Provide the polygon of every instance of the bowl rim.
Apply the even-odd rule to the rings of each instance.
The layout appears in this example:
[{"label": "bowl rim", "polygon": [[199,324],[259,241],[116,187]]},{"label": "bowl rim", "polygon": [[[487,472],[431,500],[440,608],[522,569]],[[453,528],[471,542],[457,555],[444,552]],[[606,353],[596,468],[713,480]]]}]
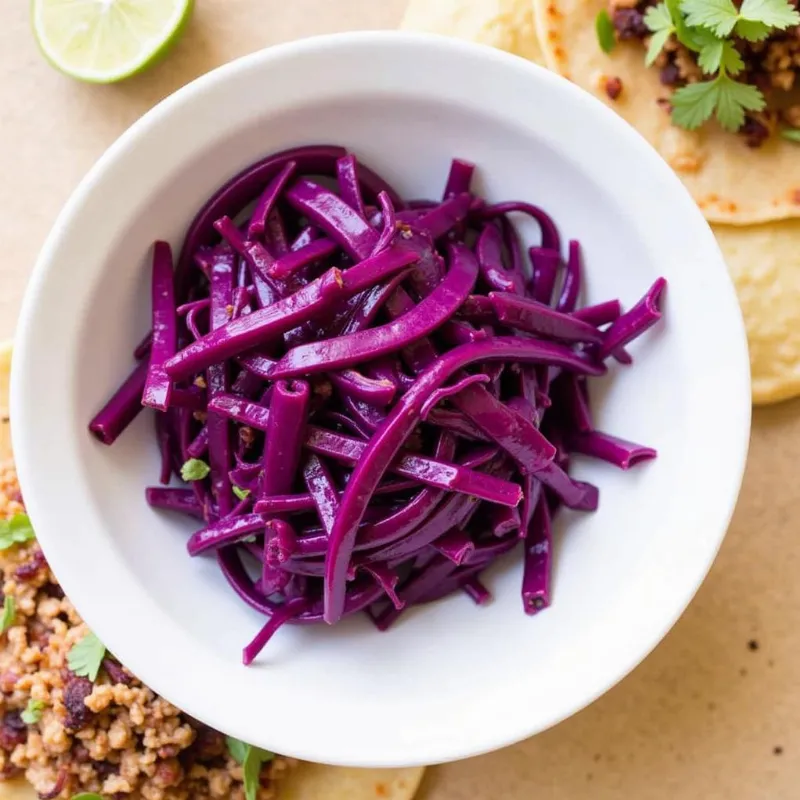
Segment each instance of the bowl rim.
[{"label": "bowl rim", "polygon": [[[125,652],[124,661],[153,689],[171,700],[184,701],[176,677],[155,673],[145,654],[120,645],[126,640],[111,610],[96,601],[89,582],[82,582],[59,543],[59,511],[49,508],[44,492],[48,480],[35,477],[42,464],[36,454],[42,443],[37,437],[34,404],[27,401],[41,381],[37,374],[31,334],[38,323],[40,300],[49,277],[58,266],[58,247],[86,200],[109,167],[119,159],[126,158],[139,140],[156,122],[169,116],[176,108],[196,102],[210,86],[232,80],[250,68],[273,69],[288,60],[326,51],[330,54],[360,48],[420,48],[443,57],[451,55],[527,75],[532,84],[546,85],[590,118],[598,120],[630,149],[633,157],[671,188],[672,198],[667,198],[693,227],[693,234],[705,247],[709,270],[716,269],[721,302],[731,311],[731,353],[735,355],[739,373],[727,396],[727,414],[733,422],[729,459],[725,465],[727,490],[711,516],[715,535],[709,537],[707,550],[687,574],[685,584],[654,625],[650,626],[631,656],[619,664],[612,679],[604,679],[564,706],[561,712],[533,725],[521,716],[509,724],[495,726],[490,734],[466,736],[456,742],[442,739],[438,747],[421,751],[408,741],[391,753],[379,747],[368,753],[355,755],[347,744],[294,741],[280,751],[305,760],[369,767],[409,766],[444,762],[485,753],[516,742],[548,728],[584,708],[622,679],[650,653],[683,613],[713,563],[732,516],[744,472],[750,429],[750,377],[744,326],[720,250],[707,223],[672,170],[634,129],[598,100],[565,79],[537,65],[495,49],[435,35],[393,31],[366,31],[323,35],[277,45],[230,62],[188,84],[156,105],[118,138],[89,171],[61,211],[39,255],[25,295],[18,325],[16,357],[12,365],[11,396],[13,445],[29,511],[46,554],[80,614],[114,652]],[[195,701],[183,704],[185,711],[213,726],[259,744],[258,736],[248,736],[246,729],[212,702],[200,708]]]}]

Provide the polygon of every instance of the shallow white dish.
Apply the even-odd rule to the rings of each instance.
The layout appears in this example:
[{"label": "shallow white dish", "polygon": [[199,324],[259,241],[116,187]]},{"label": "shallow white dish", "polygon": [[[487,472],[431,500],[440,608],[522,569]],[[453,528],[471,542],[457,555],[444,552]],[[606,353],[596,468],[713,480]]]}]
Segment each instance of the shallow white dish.
[{"label": "shallow white dish", "polygon": [[[26,503],[49,561],[81,613],[107,646],[143,680],[190,714],[245,741],[308,760],[363,766],[413,765],[457,759],[500,747],[541,731],[586,705],[630,671],[662,638],[697,590],[721,543],[740,486],[749,432],[749,375],[744,331],[733,290],[713,236],[681,184],[643,139],[601,104],[558,76],[501,52],[438,38],[395,33],[363,33],[316,38],[269,49],[228,65],[189,85],[139,120],[100,160],[70,199],[43,248],[28,290],[18,331],[12,382],[13,439]],[[658,460],[625,473],[595,462],[578,462],[577,475],[601,486],[601,507],[595,515],[562,515],[557,528],[553,607],[534,618],[523,615],[519,593],[521,565],[512,557],[486,579],[497,600],[480,610],[460,595],[416,611],[384,635],[361,618],[333,628],[284,628],[252,668],[241,666],[241,649],[263,622],[230,592],[212,560],[188,558],[184,544],[191,526],[147,508],[142,490],[156,481],[158,460],[148,413],[109,450],[87,434],[86,423],[132,366],[131,351],[149,325],[147,254],[154,238],[177,244],[196,209],[229,176],[268,153],[308,142],[344,144],[409,196],[438,196],[453,155],[477,162],[483,191],[491,200],[526,199],[551,212],[565,238],[579,238],[584,246],[589,302],[618,296],[629,307],[660,274],[669,279],[665,323],[633,347],[634,369],[613,369],[598,398],[599,428],[659,448]]]}]

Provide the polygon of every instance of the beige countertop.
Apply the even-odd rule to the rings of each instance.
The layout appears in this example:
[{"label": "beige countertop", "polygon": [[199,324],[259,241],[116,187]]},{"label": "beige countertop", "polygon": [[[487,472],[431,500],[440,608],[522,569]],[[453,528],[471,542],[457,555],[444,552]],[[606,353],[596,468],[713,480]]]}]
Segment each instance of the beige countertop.
[{"label": "beige countertop", "polygon": [[[748,470],[737,512],[717,563],[689,610],[651,657],[622,683],[584,712],[530,741],[491,755],[430,770],[423,792],[425,800],[561,800],[633,798],[637,800],[788,800],[800,797],[800,535],[800,485],[796,478],[800,461],[800,403],[790,403],[756,412]],[[84,172],[119,133],[162,97],[204,72],[235,57],[290,38],[331,31],[396,26],[405,0],[200,0],[189,31],[168,59],[147,74],[113,87],[81,85],[57,74],[41,59],[28,29],[27,2],[15,0],[4,5],[0,39],[0,220],[0,337],[12,334],[23,289],[36,254],[56,214]]]}]

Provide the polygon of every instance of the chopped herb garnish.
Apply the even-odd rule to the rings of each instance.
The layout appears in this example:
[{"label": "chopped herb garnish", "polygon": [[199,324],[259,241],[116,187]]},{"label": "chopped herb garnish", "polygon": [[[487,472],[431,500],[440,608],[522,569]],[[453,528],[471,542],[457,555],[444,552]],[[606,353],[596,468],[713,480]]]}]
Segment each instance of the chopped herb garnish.
[{"label": "chopped herb garnish", "polygon": [[96,680],[107,649],[94,633],[89,633],[71,647],[67,660],[69,668],[75,675],[88,678],[92,681]]},{"label": "chopped herb garnish", "polygon": [[225,737],[228,750],[233,759],[243,767],[243,778],[246,800],[256,800],[258,789],[260,785],[260,773],[263,765],[274,759],[274,754],[243,742],[232,737]]},{"label": "chopped herb garnish", "polygon": [[793,142],[800,143],[800,128],[783,128],[780,132],[781,137],[789,141]]},{"label": "chopped herb garnish", "polygon": [[30,698],[25,708],[21,714],[21,718],[23,722],[28,725],[32,725],[38,722],[41,718],[45,705],[44,701]]},{"label": "chopped herb garnish", "polygon": [[758,87],[732,79],[746,67],[732,37],[736,36],[753,41],[763,40],[774,29],[782,30],[790,26],[800,24],[800,15],[789,0],[745,0],[738,9],[732,0],[666,0],[648,9],[644,16],[645,24],[652,34],[645,58],[646,65],[652,65],[672,35],[697,55],[698,65],[710,79],[678,88],[671,99],[673,124],[693,131],[714,116],[725,130],[736,131],[744,124],[746,112],[757,112],[765,109],[766,101]]},{"label": "chopped herb garnish", "polygon": [[614,27],[612,20],[607,10],[603,9],[596,15],[595,26],[598,41],[601,49],[606,53],[610,53],[616,45],[616,39]]},{"label": "chopped herb garnish", "polygon": [[644,16],[644,22],[652,34],[645,59],[646,66],[651,66],[669,38],[676,30],[670,11],[664,2],[649,8]]},{"label": "chopped herb garnish", "polygon": [[698,128],[714,114],[722,127],[732,132],[737,131],[744,122],[746,111],[761,111],[765,106],[765,99],[757,87],[732,80],[721,70],[717,77],[711,81],[690,84],[676,91],[671,99],[673,108],[672,119],[676,125],[691,130]]},{"label": "chopped herb garnish", "polygon": [[210,468],[208,464],[202,460],[193,458],[186,461],[181,468],[181,476],[184,481],[190,482],[204,479],[210,474]]},{"label": "chopped herb garnish", "polygon": [[708,29],[718,37],[728,36],[733,30],[738,18],[738,11],[731,0],[682,0],[681,9],[686,16],[687,25],[691,27],[703,27]]},{"label": "chopped herb garnish", "polygon": [[251,493],[251,491],[247,489],[244,489],[238,486],[232,485],[232,490],[234,494],[238,499],[243,501],[249,497]]},{"label": "chopped herb garnish", "polygon": [[96,793],[80,793],[71,797],[71,800],[106,800],[102,796]]},{"label": "chopped herb garnish", "polygon": [[13,596],[6,595],[3,602],[3,610],[2,619],[0,622],[0,633],[4,633],[13,625],[16,614],[16,603]]},{"label": "chopped herb garnish", "polygon": [[27,514],[20,513],[7,520],[0,520],[0,550],[4,550],[9,548],[15,544],[21,544],[32,540],[36,537]]}]

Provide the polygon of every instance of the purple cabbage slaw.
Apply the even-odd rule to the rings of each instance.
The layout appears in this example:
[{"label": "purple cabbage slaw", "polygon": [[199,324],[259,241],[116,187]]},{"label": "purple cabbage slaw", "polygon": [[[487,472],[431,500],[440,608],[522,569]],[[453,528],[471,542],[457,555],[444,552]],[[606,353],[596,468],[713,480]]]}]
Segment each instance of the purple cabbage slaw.
[{"label": "purple cabbage slaw", "polygon": [[[187,544],[191,557],[214,556],[236,595],[268,618],[242,655],[248,665],[283,624],[333,623],[362,611],[383,631],[410,607],[461,592],[480,605],[492,597],[479,578],[485,569],[516,546],[523,548],[522,606],[533,615],[551,603],[553,519],[562,507],[592,512],[598,506],[598,488],[569,477],[570,456],[575,452],[625,469],[657,456],[654,450],[595,429],[587,386],[592,376],[605,374],[607,359],[630,364],[626,346],[660,320],[666,283],[660,278],[629,312],[616,299],[579,309],[583,268],[580,244],[570,240],[565,259],[557,226],[542,208],[520,201],[488,204],[471,189],[475,166],[455,158],[440,201],[406,201],[384,180],[339,146],[310,146],[277,153],[241,172],[206,202],[189,228],[175,269],[169,244],[155,243],[152,270],[152,329],[133,351],[138,364],[88,427],[101,442],[110,446],[146,405],[155,410],[161,486],[145,490],[149,505],[203,521]],[[541,240],[524,246],[513,225],[519,213],[539,223]]]}]

